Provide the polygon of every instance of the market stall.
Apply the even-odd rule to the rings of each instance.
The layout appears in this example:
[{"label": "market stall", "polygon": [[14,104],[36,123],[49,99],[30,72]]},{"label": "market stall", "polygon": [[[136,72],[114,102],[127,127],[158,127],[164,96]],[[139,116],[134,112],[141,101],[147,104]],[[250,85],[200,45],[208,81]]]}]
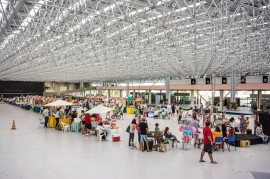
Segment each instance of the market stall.
[{"label": "market stall", "polygon": [[[72,106],[74,104],[61,100],[57,100],[53,102],[45,105],[43,106],[52,107],[68,106]],[[56,120],[54,116],[50,116],[49,118],[48,125],[50,127],[55,127],[56,123]],[[71,125],[72,121],[70,118],[60,118],[59,121],[59,123],[63,122],[67,124]]]}]

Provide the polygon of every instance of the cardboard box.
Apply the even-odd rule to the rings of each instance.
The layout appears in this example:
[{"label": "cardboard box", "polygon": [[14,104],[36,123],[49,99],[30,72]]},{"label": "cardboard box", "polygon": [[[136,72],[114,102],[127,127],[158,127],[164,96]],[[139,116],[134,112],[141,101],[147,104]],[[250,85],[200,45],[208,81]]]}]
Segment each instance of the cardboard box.
[{"label": "cardboard box", "polygon": [[248,140],[240,140],[240,147],[249,147],[250,145],[250,141]]}]

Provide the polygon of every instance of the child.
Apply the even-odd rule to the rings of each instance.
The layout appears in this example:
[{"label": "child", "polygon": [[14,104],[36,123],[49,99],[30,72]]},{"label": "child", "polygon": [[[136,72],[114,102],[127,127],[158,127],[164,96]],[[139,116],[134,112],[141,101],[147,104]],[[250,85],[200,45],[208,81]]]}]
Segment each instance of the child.
[{"label": "child", "polygon": [[232,136],[234,136],[235,132],[233,127],[230,127],[228,135],[228,138]]},{"label": "child", "polygon": [[157,122],[155,125],[155,132],[160,131],[159,126],[159,124]]}]

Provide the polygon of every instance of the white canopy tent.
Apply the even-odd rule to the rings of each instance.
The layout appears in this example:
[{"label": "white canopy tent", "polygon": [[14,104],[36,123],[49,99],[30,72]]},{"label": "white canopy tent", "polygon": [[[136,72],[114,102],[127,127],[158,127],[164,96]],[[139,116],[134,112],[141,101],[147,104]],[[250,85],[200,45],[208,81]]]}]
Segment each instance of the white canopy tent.
[{"label": "white canopy tent", "polygon": [[101,105],[97,106],[93,108],[86,112],[86,113],[93,114],[105,114],[110,111],[115,110],[112,108],[106,107],[104,106]]},{"label": "white canopy tent", "polygon": [[51,107],[56,106],[71,106],[74,104],[61,100],[57,100],[51,103],[49,103],[43,106],[53,106]]}]

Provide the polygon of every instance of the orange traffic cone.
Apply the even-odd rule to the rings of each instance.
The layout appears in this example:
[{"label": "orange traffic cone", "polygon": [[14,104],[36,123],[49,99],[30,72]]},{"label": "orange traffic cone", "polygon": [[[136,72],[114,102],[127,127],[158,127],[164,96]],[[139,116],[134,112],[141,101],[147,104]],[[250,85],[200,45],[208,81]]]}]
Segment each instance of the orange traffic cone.
[{"label": "orange traffic cone", "polygon": [[13,120],[12,126],[11,130],[16,130],[16,127],[15,120]]}]

